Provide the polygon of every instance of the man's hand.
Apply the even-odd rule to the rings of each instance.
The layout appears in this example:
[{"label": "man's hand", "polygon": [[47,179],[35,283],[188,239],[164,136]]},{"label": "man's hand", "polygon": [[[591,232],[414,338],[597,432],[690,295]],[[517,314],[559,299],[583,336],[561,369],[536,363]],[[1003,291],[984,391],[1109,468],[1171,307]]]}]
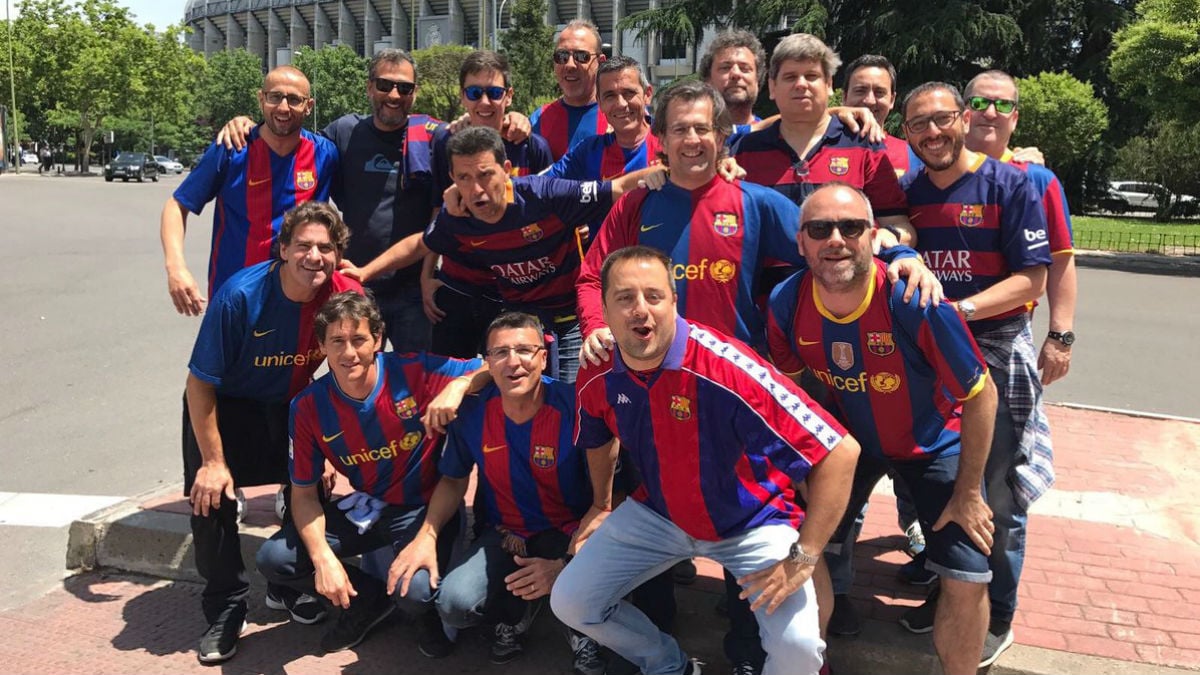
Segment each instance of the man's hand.
[{"label": "man's hand", "polygon": [[448,132],[452,135],[472,126],[470,119],[470,115],[468,113],[464,113],[454,120],[450,121],[448,125]]},{"label": "man's hand", "polygon": [[198,470],[189,495],[189,500],[192,505],[194,515],[208,517],[210,510],[220,509],[222,494],[232,501],[236,499],[234,482],[228,467],[224,462],[206,462]]},{"label": "man's hand", "polygon": [[763,570],[749,574],[736,580],[744,587],[738,597],[745,599],[756,596],[750,607],[751,611],[756,611],[765,605],[767,614],[771,614],[791,595],[801,588],[815,570],[815,566],[801,564],[783,560]]},{"label": "man's hand", "polygon": [[506,588],[516,596],[528,601],[549,595],[557,577],[566,565],[562,559],[528,558],[514,555],[514,561],[521,567],[516,571],[505,577]]},{"label": "man's hand", "polygon": [[901,276],[905,277],[907,283],[903,300],[908,302],[916,291],[920,292],[919,305],[926,308],[932,301],[933,306],[938,306],[944,298],[943,288],[936,276],[923,262],[919,257],[894,260],[888,265],[887,272],[890,281],[895,284]]},{"label": "man's hand", "polygon": [[246,144],[246,140],[253,129],[256,125],[251,118],[244,116],[238,116],[226,123],[216,137],[216,143],[222,145],[228,150],[241,150]]},{"label": "man's hand", "polygon": [[830,109],[849,131],[874,143],[882,143],[886,135],[885,129],[879,124],[870,110],[863,107],[847,107],[843,106]]},{"label": "man's hand", "polygon": [[427,433],[437,433],[444,434],[446,431],[445,427],[456,419],[458,409],[471,384],[471,377],[463,376],[454,379],[445,386],[442,390],[427,406],[426,411],[421,420],[426,429]]},{"label": "man's hand", "polygon": [[747,174],[747,171],[737,163],[733,157],[725,157],[718,162],[717,167],[718,175],[727,182],[731,183],[735,180],[744,178]]},{"label": "man's hand", "polygon": [[330,461],[326,459],[321,478],[321,486],[324,494],[327,498],[331,497],[336,486],[339,474]]},{"label": "man's hand", "polygon": [[189,316],[197,316],[201,314],[207,301],[206,297],[202,294],[195,279],[186,267],[168,270],[168,287],[170,295],[177,311],[181,314]]},{"label": "man's hand", "polygon": [[436,538],[422,529],[415,539],[399,553],[389,568],[387,583],[388,595],[395,594],[398,582],[400,598],[406,596],[413,576],[421,569],[428,570],[431,587],[437,589],[440,578],[436,550]]},{"label": "man's hand", "polygon": [[611,360],[610,352],[615,344],[611,329],[604,327],[591,332],[584,341],[580,353],[581,360],[585,359],[594,366],[598,366],[604,361]]},{"label": "man's hand", "polygon": [[607,517],[611,514],[611,510],[603,509],[593,505],[581,519],[579,527],[576,531],[568,548],[568,553],[572,555],[576,554],[586,541],[598,528]]},{"label": "man's hand", "polygon": [[438,307],[435,299],[437,290],[445,283],[435,277],[427,277],[423,275],[420,280],[421,287],[423,311],[432,324],[437,324],[446,317],[445,312]]},{"label": "man's hand", "polygon": [[444,207],[449,214],[456,217],[466,217],[469,215],[466,206],[466,202],[463,198],[456,185],[452,184],[443,192],[443,203]]},{"label": "man's hand", "polygon": [[664,166],[658,165],[662,170],[649,172],[638,180],[638,186],[646,188],[652,191],[656,191],[660,190],[665,186],[669,179],[669,169]]},{"label": "man's hand", "polygon": [[1045,159],[1043,154],[1037,146],[1026,147],[1016,148],[1013,151],[1013,160],[1020,162],[1037,164],[1045,166]]},{"label": "man's hand", "polygon": [[352,598],[356,596],[357,592],[350,581],[341,562],[335,557],[331,556],[330,559],[315,564],[314,582],[316,590],[333,604],[343,609],[349,609]]},{"label": "man's hand", "polygon": [[338,265],[338,271],[345,275],[365,284],[368,280],[367,276],[362,268],[355,265],[348,260],[342,259]]},{"label": "man's hand", "polygon": [[958,523],[972,541],[984,555],[990,555],[994,532],[993,513],[984,500],[981,491],[977,489],[960,491],[956,489],[938,521],[933,525],[933,531],[939,531],[951,521]]},{"label": "man's hand", "polygon": [[504,139],[514,144],[518,144],[522,143],[532,135],[532,126],[528,117],[519,112],[514,111],[510,111],[506,113],[501,129],[501,134]]},{"label": "man's hand", "polygon": [[1066,376],[1069,372],[1071,355],[1071,348],[1056,339],[1047,337],[1044,342],[1038,357],[1037,366],[1042,372],[1041,378],[1043,385],[1048,385]]}]

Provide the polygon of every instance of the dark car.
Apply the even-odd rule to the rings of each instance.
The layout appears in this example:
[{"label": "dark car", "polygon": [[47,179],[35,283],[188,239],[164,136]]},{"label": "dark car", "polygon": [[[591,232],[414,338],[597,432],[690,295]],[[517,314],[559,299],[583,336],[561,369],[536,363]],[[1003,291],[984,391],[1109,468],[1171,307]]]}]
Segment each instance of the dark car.
[{"label": "dark car", "polygon": [[157,182],[159,169],[157,164],[153,157],[144,153],[132,152],[123,152],[113,159],[110,163],[105,165],[105,180],[111,182],[116,178],[121,178],[123,182],[127,182],[134,177],[139,183],[148,178],[152,181]]}]

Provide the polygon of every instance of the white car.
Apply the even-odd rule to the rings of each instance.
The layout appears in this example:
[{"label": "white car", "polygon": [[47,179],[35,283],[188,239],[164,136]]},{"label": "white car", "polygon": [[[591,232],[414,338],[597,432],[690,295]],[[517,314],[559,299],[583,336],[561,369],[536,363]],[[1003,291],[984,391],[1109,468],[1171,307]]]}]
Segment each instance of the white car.
[{"label": "white car", "polygon": [[23,164],[38,164],[40,161],[37,153],[32,151],[22,151],[21,156],[21,160]]},{"label": "white car", "polygon": [[154,158],[158,166],[158,170],[162,173],[170,173],[181,174],[183,170],[183,166],[180,162],[170,159],[165,156],[155,155]]},{"label": "white car", "polygon": [[[1156,211],[1159,206],[1159,195],[1171,196],[1170,192],[1162,185],[1155,183],[1140,181],[1115,180],[1110,182],[1110,188],[1108,196],[1109,206],[1108,210],[1116,212],[1137,211]],[[1197,199],[1193,195],[1179,195],[1179,201],[1176,210],[1178,215],[1193,215],[1197,210]]]}]

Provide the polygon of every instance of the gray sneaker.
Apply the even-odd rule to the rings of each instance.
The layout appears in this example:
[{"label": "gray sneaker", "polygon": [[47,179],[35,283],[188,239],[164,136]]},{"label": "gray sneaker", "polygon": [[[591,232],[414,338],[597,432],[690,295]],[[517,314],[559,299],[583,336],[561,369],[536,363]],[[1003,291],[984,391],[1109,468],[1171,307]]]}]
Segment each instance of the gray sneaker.
[{"label": "gray sneaker", "polygon": [[501,665],[511,662],[523,653],[523,647],[519,640],[515,625],[499,623],[495,628],[495,637],[490,650],[490,660],[492,664]]},{"label": "gray sneaker", "polygon": [[992,665],[1006,649],[1012,645],[1014,637],[1011,626],[999,633],[993,633],[990,629],[986,637],[979,668],[984,668]]},{"label": "gray sneaker", "polygon": [[568,629],[569,642],[573,653],[573,667],[575,675],[605,675],[606,664],[601,657],[599,644],[593,639],[575,631]]}]

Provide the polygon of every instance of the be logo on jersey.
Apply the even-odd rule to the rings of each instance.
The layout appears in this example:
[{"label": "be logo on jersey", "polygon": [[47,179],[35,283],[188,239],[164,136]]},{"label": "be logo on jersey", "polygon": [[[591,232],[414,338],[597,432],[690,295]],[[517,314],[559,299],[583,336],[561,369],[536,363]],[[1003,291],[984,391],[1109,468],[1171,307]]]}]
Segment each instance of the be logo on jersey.
[{"label": "be logo on jersey", "polygon": [[531,460],[534,465],[542,469],[549,469],[554,467],[556,460],[556,448],[552,446],[542,445],[534,445],[531,455]]},{"label": "be logo on jersey", "polygon": [[867,333],[867,348],[869,352],[877,356],[884,357],[891,355],[895,350],[895,346],[892,333],[888,332],[876,332],[872,331]]},{"label": "be logo on jersey", "polygon": [[736,214],[727,212],[720,212],[715,215],[713,226],[717,234],[727,237],[735,235],[738,231],[739,227],[739,223]]},{"label": "be logo on jersey", "polygon": [[297,171],[294,180],[296,188],[300,190],[309,190],[315,187],[316,183],[313,171],[307,170],[302,171]]},{"label": "be logo on jersey", "polygon": [[521,232],[522,237],[527,241],[531,243],[541,240],[544,235],[543,229],[535,223],[522,227]]},{"label": "be logo on jersey", "polygon": [[849,171],[849,157],[830,157],[829,170],[831,174],[838,176],[845,176]]},{"label": "be logo on jersey", "polygon": [[691,402],[689,398],[679,395],[672,395],[670,405],[670,410],[675,418],[680,421],[685,421],[691,418],[692,415],[690,406]]},{"label": "be logo on jersey", "polygon": [[976,227],[982,224],[984,219],[984,206],[981,204],[963,204],[958,219],[959,223],[965,227]]},{"label": "be logo on jersey", "polygon": [[418,413],[418,407],[414,397],[410,396],[396,402],[394,407],[396,415],[400,418],[406,420],[413,418]]}]

